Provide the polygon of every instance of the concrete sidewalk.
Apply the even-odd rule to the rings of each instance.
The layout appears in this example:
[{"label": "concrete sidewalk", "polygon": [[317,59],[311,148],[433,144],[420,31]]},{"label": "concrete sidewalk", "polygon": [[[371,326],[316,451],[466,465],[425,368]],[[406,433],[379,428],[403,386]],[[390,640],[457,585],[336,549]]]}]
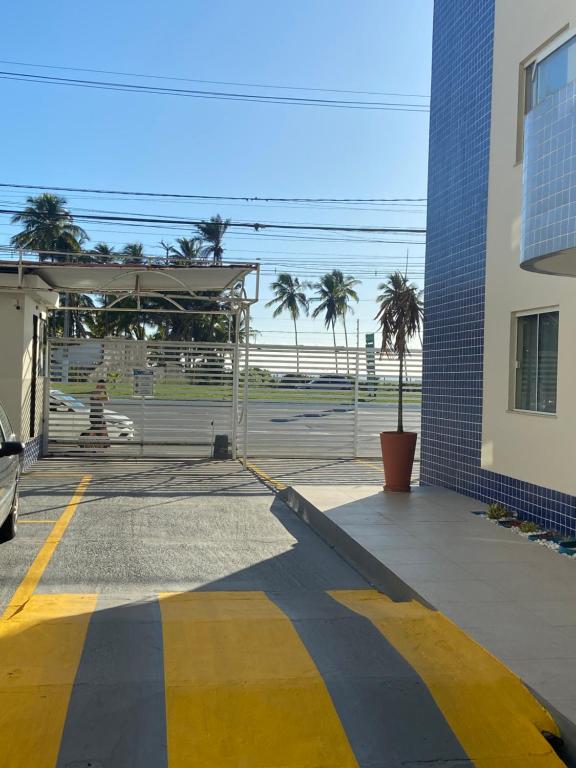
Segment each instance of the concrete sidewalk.
[{"label": "concrete sidewalk", "polygon": [[392,571],[398,581],[445,614],[503,662],[539,695],[571,721],[576,723],[576,562],[470,513],[485,507],[474,500],[440,488],[416,487],[411,494],[387,494],[373,485],[294,485],[282,492],[288,503],[323,536],[377,584],[380,576],[389,583]]}]

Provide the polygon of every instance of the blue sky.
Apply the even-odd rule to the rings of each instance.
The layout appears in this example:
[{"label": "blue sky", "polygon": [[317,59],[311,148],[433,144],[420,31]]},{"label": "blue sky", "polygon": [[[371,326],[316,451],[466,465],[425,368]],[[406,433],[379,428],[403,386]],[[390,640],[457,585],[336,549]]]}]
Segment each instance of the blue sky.
[{"label": "blue sky", "polygon": [[[289,197],[426,197],[428,114],[424,113],[345,110],[201,100],[38,85],[2,80],[2,182],[199,194]],[[429,94],[432,14],[432,0],[293,0],[289,3],[272,3],[261,0],[186,0],[80,3],[67,0],[51,3],[10,4],[3,11],[2,60],[215,80],[416,94]],[[262,261],[263,302],[254,309],[254,323],[267,343],[290,343],[290,319],[273,320],[262,304],[270,297],[267,287],[277,271],[289,271],[309,281],[334,266],[363,277],[356,315],[362,333],[374,329],[376,285],[390,268],[405,261],[408,246],[413,277],[422,276],[423,246],[336,239],[312,240],[231,233],[227,238],[227,259]],[[69,194],[70,208],[171,214],[201,219],[217,213],[236,220],[392,226],[424,226],[423,208],[355,210],[117,200]],[[119,247],[127,241],[142,240],[150,253],[158,252],[157,240],[189,233],[130,230],[124,226],[88,226],[92,241],[104,240]],[[300,325],[303,343],[330,343],[319,321],[303,320]],[[0,190],[2,208],[22,204],[23,194]],[[13,231],[4,217],[0,218],[0,242],[6,243]],[[2,70],[51,73],[2,63]],[[88,73],[51,72],[66,77],[102,78]],[[387,97],[340,96],[348,99],[367,98],[389,102]]]}]

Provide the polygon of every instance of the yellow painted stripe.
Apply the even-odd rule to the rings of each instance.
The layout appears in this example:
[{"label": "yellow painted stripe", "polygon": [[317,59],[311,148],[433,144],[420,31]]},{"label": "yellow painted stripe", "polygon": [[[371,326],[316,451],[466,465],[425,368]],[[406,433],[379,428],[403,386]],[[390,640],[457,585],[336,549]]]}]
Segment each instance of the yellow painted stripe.
[{"label": "yellow painted stripe", "polygon": [[169,764],[171,768],[238,768],[253,768],[321,766],[325,768],[357,768],[357,763],[323,680],[287,616],[261,592],[162,594],[160,599],[163,627]]},{"label": "yellow painted stripe", "polygon": [[477,768],[559,768],[563,765],[541,734],[542,730],[558,734],[558,727],[550,715],[536,700],[514,674],[443,615],[414,602],[395,603],[375,590],[335,591],[329,593],[339,602],[369,619],[420,675],[459,741]]},{"label": "yellow painted stripe", "polygon": [[41,477],[43,478],[62,477],[67,477],[74,478],[81,477],[85,474],[79,471],[74,473],[66,472],[55,471],[47,472],[42,472],[32,470],[22,473],[22,479],[29,479]]},{"label": "yellow painted stripe", "polygon": [[251,471],[259,477],[263,481],[268,483],[277,490],[280,491],[285,489],[288,487],[285,483],[276,480],[263,470],[254,464],[250,462],[246,462],[246,468]]},{"label": "yellow painted stripe", "polygon": [[363,459],[358,459],[358,458],[354,460],[359,463],[363,464],[372,468],[379,472],[381,475],[383,472],[383,466],[380,466],[371,462],[369,462]]},{"label": "yellow painted stripe", "polygon": [[97,596],[93,595],[33,595],[23,609],[11,618],[0,620],[0,764],[14,768],[55,768],[71,692],[83,647],[90,616],[95,608]]},{"label": "yellow painted stripe", "polygon": [[58,521],[51,530],[25,576],[15,592],[3,615],[1,620],[8,619],[23,607],[32,595],[53,554],[72,519],[78,505],[91,480],[91,475],[85,475],[78,485],[74,494]]}]

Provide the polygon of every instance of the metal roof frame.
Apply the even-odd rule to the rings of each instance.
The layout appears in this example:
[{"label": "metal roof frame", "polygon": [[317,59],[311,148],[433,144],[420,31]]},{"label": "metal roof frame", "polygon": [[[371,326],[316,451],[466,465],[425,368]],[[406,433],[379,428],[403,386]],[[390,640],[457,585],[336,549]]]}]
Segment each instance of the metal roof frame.
[{"label": "metal roof frame", "polygon": [[[83,254],[41,251],[34,253],[35,259],[24,257],[27,252],[20,250],[12,253],[13,259],[0,260],[0,291],[20,291],[26,294],[30,289],[28,277],[34,276],[45,284],[45,290],[66,294],[100,294],[114,296],[114,300],[105,306],[90,308],[89,312],[135,312],[191,314],[213,314],[236,315],[258,301],[260,269],[259,263],[230,263],[216,264],[200,262],[187,266],[159,264],[157,257],[141,263],[116,264],[112,263],[84,263],[78,260]],[[183,303],[190,299],[199,302],[218,303],[218,309],[190,309]],[[151,298],[161,301],[169,305],[164,308],[148,308],[142,305],[142,300]],[[17,285],[2,286],[2,274],[17,275]],[[86,307],[67,303],[56,308],[60,311],[88,310]],[[246,277],[255,275],[255,289],[252,296],[247,295]],[[136,307],[123,307],[117,306],[129,298],[136,299]],[[39,260],[39,255],[53,260]]]}]

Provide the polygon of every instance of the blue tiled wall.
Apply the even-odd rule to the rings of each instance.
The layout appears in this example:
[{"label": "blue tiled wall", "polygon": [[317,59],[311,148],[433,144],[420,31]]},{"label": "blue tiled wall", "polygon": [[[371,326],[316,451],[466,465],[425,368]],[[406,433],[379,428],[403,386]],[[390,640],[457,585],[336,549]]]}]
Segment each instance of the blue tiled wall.
[{"label": "blue tiled wall", "polygon": [[435,0],[434,22],[426,264],[421,479],[422,484],[445,486],[483,501],[500,500],[512,509],[549,527],[576,530],[576,498],[483,470],[480,466],[482,418],[483,339],[486,233],[494,13],[494,0]]}]

